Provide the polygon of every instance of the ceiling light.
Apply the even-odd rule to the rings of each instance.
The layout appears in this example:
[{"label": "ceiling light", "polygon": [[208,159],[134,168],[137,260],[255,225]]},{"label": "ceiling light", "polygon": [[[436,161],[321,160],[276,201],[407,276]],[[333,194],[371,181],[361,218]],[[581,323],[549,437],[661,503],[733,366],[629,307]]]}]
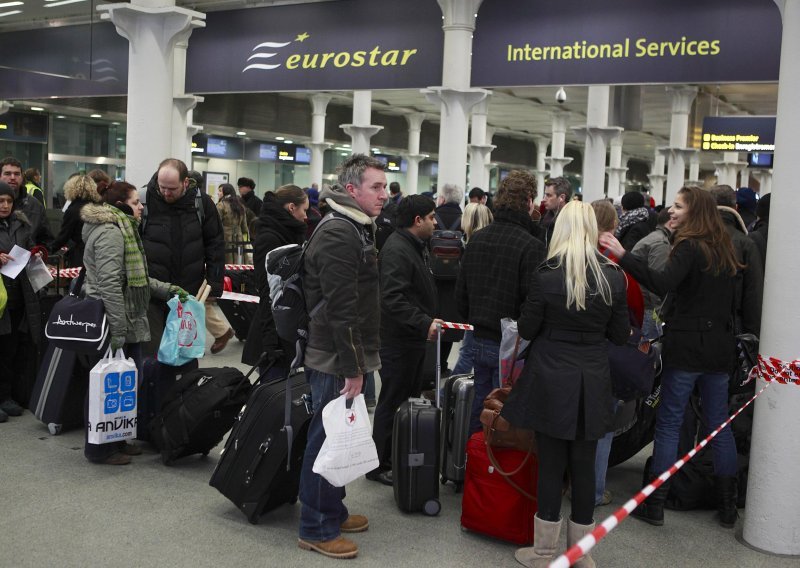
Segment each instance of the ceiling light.
[{"label": "ceiling light", "polygon": [[118,141],[122,141],[125,140],[121,137],[117,137],[116,140]]},{"label": "ceiling light", "polygon": [[246,136],[247,133],[243,131],[238,131],[237,130],[236,135],[241,136]]},{"label": "ceiling light", "polygon": [[111,122],[111,125],[118,126],[120,125],[120,123],[115,121],[116,122]]},{"label": "ceiling light", "polygon": [[349,144],[343,144],[341,145],[347,148],[349,148],[352,146]]},{"label": "ceiling light", "polygon": [[4,8],[8,7],[17,6],[23,5],[23,2],[19,1],[13,1],[9,2],[6,2],[0,3],[0,8]]},{"label": "ceiling light", "polygon": [[22,11],[20,10],[13,10],[15,11],[3,12],[5,13],[0,13],[0,17],[10,16],[13,15],[22,13]]},{"label": "ceiling light", "polygon": [[29,110],[36,111],[44,111],[45,109],[41,107],[33,106],[29,108],[31,109]]},{"label": "ceiling light", "polygon": [[287,144],[293,144],[293,141],[291,140],[285,140],[283,141]]},{"label": "ceiling light", "polygon": [[74,3],[87,1],[85,0],[61,0],[61,1],[49,3],[45,4],[45,8],[55,7]]},{"label": "ceiling light", "polygon": [[284,139],[284,137],[280,136],[276,136],[275,139],[279,141],[283,141]]},{"label": "ceiling light", "polygon": [[375,153],[380,153],[380,149],[378,148],[372,148],[372,152]]},{"label": "ceiling light", "polygon": [[95,114],[97,113],[89,115],[92,118],[102,118],[102,115],[100,114]]},{"label": "ceiling light", "polygon": [[67,117],[63,115],[62,115],[57,115],[56,118],[59,119],[63,119]]},{"label": "ceiling light", "polygon": [[55,95],[53,95],[49,97],[51,98],[49,99],[56,99],[59,97]]}]

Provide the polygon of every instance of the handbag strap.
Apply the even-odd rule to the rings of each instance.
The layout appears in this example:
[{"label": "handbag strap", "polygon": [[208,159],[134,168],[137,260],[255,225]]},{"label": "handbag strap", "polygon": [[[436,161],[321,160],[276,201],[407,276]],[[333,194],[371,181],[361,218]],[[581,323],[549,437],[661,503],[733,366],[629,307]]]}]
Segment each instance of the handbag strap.
[{"label": "handbag strap", "polygon": [[512,472],[505,473],[497,461],[490,444],[487,441],[486,446],[487,452],[490,462],[494,468],[504,479],[510,485],[522,495],[534,502],[537,502],[537,498],[518,485],[511,477],[512,476],[517,474],[527,463],[530,459],[531,455],[529,451],[526,456],[518,467]]},{"label": "handbag strap", "polygon": [[84,281],[85,281],[86,271],[85,267],[81,267],[80,271],[78,276],[71,287],[70,294],[80,297],[80,295]]}]

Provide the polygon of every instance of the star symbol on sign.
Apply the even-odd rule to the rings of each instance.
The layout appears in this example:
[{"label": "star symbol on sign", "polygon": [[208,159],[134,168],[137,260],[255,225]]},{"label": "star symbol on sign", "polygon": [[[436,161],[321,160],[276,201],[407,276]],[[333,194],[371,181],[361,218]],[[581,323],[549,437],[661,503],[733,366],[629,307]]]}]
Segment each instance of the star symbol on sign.
[{"label": "star symbol on sign", "polygon": [[308,33],[307,32],[303,32],[302,34],[297,35],[295,41],[303,42],[306,39],[310,37]]}]

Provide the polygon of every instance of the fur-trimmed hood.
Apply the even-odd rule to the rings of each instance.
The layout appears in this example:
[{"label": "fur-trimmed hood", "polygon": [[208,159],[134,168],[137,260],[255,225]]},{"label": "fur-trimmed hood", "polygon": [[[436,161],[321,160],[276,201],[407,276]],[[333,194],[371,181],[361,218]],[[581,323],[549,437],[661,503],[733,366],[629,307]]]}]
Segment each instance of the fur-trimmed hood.
[{"label": "fur-trimmed hood", "polygon": [[112,223],[117,224],[117,215],[111,210],[111,206],[104,204],[88,203],[81,208],[80,213],[81,220],[85,223],[97,225]]},{"label": "fur-trimmed hood", "polygon": [[102,200],[94,183],[89,183],[90,178],[86,176],[77,176],[67,181],[64,186],[64,195],[66,200],[74,201],[79,199],[99,204]]},{"label": "fur-trimmed hood", "polygon": [[362,225],[373,225],[373,219],[363,212],[356,202],[346,191],[343,187],[335,183],[332,187],[323,189],[319,197],[326,200],[331,209],[349,218]]},{"label": "fur-trimmed hood", "polygon": [[723,216],[723,220],[726,216],[726,214],[731,217],[732,217],[738,229],[742,231],[746,235],[748,234],[747,227],[745,223],[739,213],[734,209],[730,207],[718,205],[717,208]]}]

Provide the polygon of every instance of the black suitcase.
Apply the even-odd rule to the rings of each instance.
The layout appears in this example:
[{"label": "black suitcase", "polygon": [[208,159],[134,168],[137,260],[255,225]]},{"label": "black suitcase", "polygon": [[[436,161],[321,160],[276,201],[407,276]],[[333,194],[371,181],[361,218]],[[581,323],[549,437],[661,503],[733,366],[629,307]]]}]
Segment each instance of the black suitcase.
[{"label": "black suitcase", "polygon": [[[238,418],[222,452],[209,484],[231,501],[245,514],[249,522],[257,524],[262,514],[286,503],[294,504],[298,497],[300,475],[306,444],[308,429],[312,415],[310,390],[303,371],[292,373],[289,378],[257,385],[253,390],[247,403]],[[288,419],[291,429],[291,440],[285,426]]]},{"label": "black suitcase", "polygon": [[237,339],[241,341],[246,341],[251,325],[257,311],[258,303],[244,302],[226,299],[218,299],[217,304],[230,324]]},{"label": "black suitcase", "polygon": [[154,358],[148,357],[143,360],[142,376],[139,381],[139,387],[137,405],[137,440],[151,441],[149,425],[153,418],[160,412],[161,404],[167,394],[172,387],[184,374],[197,369],[199,365],[197,360],[193,360],[182,366],[172,366],[161,363]]},{"label": "black suitcase", "polygon": [[466,468],[466,448],[470,435],[470,420],[474,396],[474,379],[472,374],[451,376],[446,380],[442,397],[443,404],[442,409],[441,470],[441,480],[443,484],[449,481],[454,483],[456,492],[460,492],[464,483]]},{"label": "black suitcase", "polygon": [[151,441],[161,452],[163,462],[168,466],[180,458],[194,454],[206,455],[221,442],[226,433],[231,429],[237,416],[246,402],[252,386],[248,378],[256,368],[251,369],[246,376],[240,370],[230,367],[197,369],[184,374],[172,387],[162,400],[160,413],[153,418],[149,425]]},{"label": "black suitcase", "polygon": [[411,398],[400,406],[395,415],[392,436],[392,456],[394,496],[399,508],[405,512],[422,512],[427,515],[437,515],[441,508],[439,500],[439,484],[440,410],[427,400]]},{"label": "black suitcase", "polygon": [[37,376],[30,402],[30,409],[36,417],[47,426],[53,436],[67,430],[81,427],[84,422],[83,406],[89,383],[89,368],[83,358],[74,352],[63,350],[50,344],[46,351]]}]

